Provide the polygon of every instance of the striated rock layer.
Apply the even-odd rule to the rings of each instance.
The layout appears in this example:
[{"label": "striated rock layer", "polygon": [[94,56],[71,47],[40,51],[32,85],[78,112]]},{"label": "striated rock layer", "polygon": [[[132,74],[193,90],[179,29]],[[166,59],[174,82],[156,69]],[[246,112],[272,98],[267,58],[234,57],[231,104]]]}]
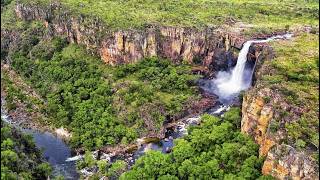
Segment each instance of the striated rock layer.
[{"label": "striated rock layer", "polygon": [[[253,137],[254,139],[260,146],[259,152],[260,156],[267,157],[262,168],[262,173],[266,175],[269,174],[279,179],[311,179],[319,179],[319,174],[318,172],[319,168],[317,163],[311,159],[309,154],[304,151],[298,151],[293,147],[285,143],[287,136],[284,125],[288,120],[281,117],[281,112],[282,110],[287,111],[297,117],[290,117],[293,119],[297,119],[300,109],[297,107],[292,107],[284,101],[280,94],[276,91],[260,84],[259,80],[261,79],[263,75],[268,74],[268,69],[263,66],[263,60],[269,60],[273,58],[272,48],[260,48],[256,48],[255,53],[258,59],[256,66],[257,70],[254,75],[256,83],[254,87],[246,92],[243,98],[242,111],[241,131]],[[271,124],[277,120],[280,120],[280,128],[277,130],[272,130]],[[277,108],[281,107],[281,111],[277,109]],[[277,103],[279,107],[275,107]]]},{"label": "striated rock layer", "polygon": [[[54,2],[47,5],[36,5],[31,2],[25,4],[17,3],[15,9],[16,16],[26,21],[39,20],[46,26],[47,30],[45,36],[49,37],[58,36],[65,36],[69,42],[74,43],[82,44],[93,54],[99,55],[105,63],[112,65],[135,62],[144,57],[153,56],[157,56],[170,59],[176,63],[180,63],[184,61],[198,65],[193,67],[193,71],[204,72],[216,71],[227,67],[229,63],[235,64],[236,58],[233,53],[235,49],[241,49],[242,45],[245,41],[240,32],[241,31],[233,32],[219,27],[205,28],[201,30],[190,28],[173,27],[149,26],[139,30],[110,30],[100,19],[93,17],[86,17],[82,15],[75,15],[66,9],[63,8],[59,2]],[[281,101],[281,97],[271,89],[259,86],[259,79],[264,73],[262,64],[264,60],[273,59],[272,49],[263,45],[256,45],[250,49],[248,58],[255,66],[258,71],[254,73],[253,81],[256,81],[256,86],[245,94],[242,106],[242,112],[243,116],[241,124],[241,131],[253,137],[260,146],[259,152],[261,156],[267,156],[262,169],[263,174],[270,174],[279,179],[318,179],[318,165],[313,161],[304,152],[299,152],[292,147],[281,143],[286,135],[284,131],[271,132],[270,127],[270,123],[279,115],[272,105]],[[1,49],[10,48],[10,43],[18,39],[19,33],[2,30],[0,36],[8,38],[1,42]],[[201,107],[211,102],[210,97],[208,100],[204,101],[197,106]],[[281,106],[286,109],[286,103]],[[265,97],[271,97],[269,100]]]},{"label": "striated rock layer", "polygon": [[228,56],[236,60],[231,51],[232,48],[241,49],[244,39],[237,33],[227,33],[220,28],[207,28],[200,30],[188,28],[152,26],[147,27],[142,30],[125,30],[111,31],[101,20],[91,17],[85,17],[81,15],[73,16],[72,13],[62,7],[57,1],[46,6],[17,3],[15,8],[15,12],[18,17],[26,21],[37,20],[42,21],[48,30],[48,36],[58,35],[67,37],[68,41],[85,45],[89,51],[100,56],[102,60],[108,64],[114,65],[118,64],[135,62],[144,57],[153,56],[157,56],[170,59],[177,63],[184,61],[191,63],[201,59],[199,64],[211,68],[216,68],[223,67]]}]

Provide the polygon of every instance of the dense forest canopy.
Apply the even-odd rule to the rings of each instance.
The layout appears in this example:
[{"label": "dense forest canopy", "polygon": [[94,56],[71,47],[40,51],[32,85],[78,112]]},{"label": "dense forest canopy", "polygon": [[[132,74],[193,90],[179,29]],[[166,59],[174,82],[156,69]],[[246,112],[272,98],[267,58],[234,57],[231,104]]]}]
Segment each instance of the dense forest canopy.
[{"label": "dense forest canopy", "polygon": [[111,164],[106,163],[101,160],[98,161],[93,159],[90,153],[86,153],[85,157],[83,161],[78,162],[78,168],[98,166],[98,172],[92,177],[95,178],[105,176],[112,178],[127,180],[140,179],[262,179],[260,180],[274,179],[269,176],[264,176],[260,173],[264,158],[259,157],[258,150],[259,146],[248,136],[241,133],[239,129],[241,118],[239,108],[231,108],[228,112],[224,114],[223,118],[219,118],[208,114],[201,116],[201,126],[193,126],[188,129],[188,135],[180,139],[175,140],[175,145],[171,153],[165,154],[159,151],[150,150],[143,156],[138,159],[130,170],[126,172],[127,168],[127,162],[119,160]]},{"label": "dense forest canopy", "polygon": [[[293,38],[286,41],[271,42],[273,59],[264,61],[256,66],[255,86],[245,93],[255,97],[261,96],[264,107],[272,109],[271,121],[265,124],[269,136],[276,140],[277,145],[289,146],[299,153],[301,159],[319,163],[319,38],[319,0],[169,0],[165,1],[153,0],[61,0],[57,1],[45,0],[1,0],[1,68],[7,67],[6,71],[1,71],[1,99],[5,95],[6,108],[10,113],[22,107],[30,114],[37,115],[32,121],[53,129],[63,127],[73,134],[69,142],[72,148],[85,148],[84,159],[77,163],[78,169],[89,168],[98,170],[90,179],[99,179],[103,176],[114,179],[274,179],[270,176],[263,176],[261,170],[265,157],[259,156],[259,145],[254,142],[253,138],[241,132],[241,108],[232,108],[220,118],[206,114],[201,117],[201,125],[188,128],[188,136],[175,140],[172,152],[167,154],[156,151],[150,151],[138,159],[131,168],[123,159],[110,163],[104,160],[95,160],[92,155],[92,151],[106,147],[121,145],[124,147],[133,143],[140,137],[159,136],[166,122],[179,116],[195,102],[200,100],[200,92],[195,82],[202,77],[192,73],[192,65],[182,60],[180,64],[176,64],[171,60],[158,57],[151,57],[140,59],[135,63],[112,66],[106,64],[94,54],[95,50],[73,42],[74,37],[66,37],[69,33],[59,36],[54,36],[49,28],[52,12],[59,17],[66,15],[71,18],[80,17],[84,22],[78,26],[90,33],[92,29],[85,29],[87,24],[101,21],[105,28],[97,33],[92,31],[95,37],[89,37],[85,40],[100,42],[100,36],[119,30],[118,32],[137,32],[152,25],[156,27],[187,27],[195,31],[208,27],[218,27],[227,32],[234,30],[239,38],[255,38],[258,33],[264,37],[281,32],[294,32]],[[1,122],[1,179],[46,179],[52,170],[48,164],[43,161],[41,154],[29,136],[22,135],[18,130]],[[15,10],[17,2],[48,10],[48,6],[58,2],[62,5],[60,9],[46,12],[44,20],[24,20],[17,18]],[[269,89],[271,96],[264,96],[261,89]],[[66,22],[54,22],[72,26],[71,20]],[[288,152],[281,152],[280,158],[286,156]],[[279,163],[279,159],[272,159],[274,164]],[[31,89],[37,96],[24,88]],[[262,117],[260,110],[257,117]],[[234,54],[239,52],[233,48]],[[19,77],[20,85],[15,77]]]},{"label": "dense forest canopy", "polygon": [[1,119],[1,179],[11,180],[12,179],[46,179],[51,173],[52,169],[48,163],[44,162],[41,156],[41,152],[37,149],[33,141],[31,136],[22,134],[23,133],[16,129],[9,126]]},{"label": "dense forest canopy", "polygon": [[224,118],[218,118],[207,114],[202,116],[202,122],[200,126],[189,129],[190,135],[175,141],[175,145],[171,154],[164,154],[158,151],[151,151],[139,159],[137,161],[131,170],[123,174],[119,179],[208,179],[273,179],[268,176],[262,176],[260,171],[263,161],[258,154],[258,145],[249,137],[241,133],[239,129],[241,119],[239,108],[234,108],[224,114]]},{"label": "dense forest canopy", "polygon": [[[87,54],[84,48],[74,44],[69,44],[62,38],[55,38],[51,40],[41,39],[37,34],[44,27],[39,23],[35,22],[31,24],[24,24],[26,30],[22,32],[22,38],[15,50],[8,53],[14,70],[18,73],[37,90],[46,103],[39,105],[48,119],[46,123],[59,127],[66,127],[73,132],[71,143],[75,147],[83,146],[90,149],[120,143],[128,143],[146,133],[159,131],[167,117],[173,116],[183,110],[183,104],[189,101],[198,99],[194,82],[198,77],[192,74],[189,65],[175,65],[169,60],[157,58],[147,58],[135,64],[130,64],[113,67],[104,65],[100,60]],[[9,97],[8,105],[13,108],[12,103]]]}]

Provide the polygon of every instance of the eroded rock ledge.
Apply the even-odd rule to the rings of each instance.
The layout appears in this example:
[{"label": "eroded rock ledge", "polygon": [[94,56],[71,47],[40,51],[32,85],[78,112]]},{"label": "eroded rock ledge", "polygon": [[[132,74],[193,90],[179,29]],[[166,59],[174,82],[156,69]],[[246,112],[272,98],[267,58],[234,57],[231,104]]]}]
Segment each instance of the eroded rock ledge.
[{"label": "eroded rock ledge", "polygon": [[[269,174],[279,179],[303,179],[307,180],[312,179],[319,179],[319,165],[310,156],[306,151],[298,150],[291,146],[285,143],[287,137],[287,133],[283,126],[289,119],[281,118],[281,113],[274,104],[279,104],[279,107],[283,110],[289,112],[293,115],[292,119],[297,119],[302,110],[298,107],[293,107],[284,101],[280,94],[275,90],[262,85],[261,85],[260,81],[263,75],[268,74],[268,70],[262,64],[263,60],[267,61],[272,59],[273,57],[272,49],[268,48],[262,48],[262,51],[256,51],[258,61],[257,62],[257,70],[254,75],[256,83],[254,87],[246,92],[243,98],[242,111],[241,131],[253,137],[256,142],[260,145],[259,151],[259,155],[267,158],[266,159],[262,168],[262,174]],[[280,128],[274,132],[271,127],[272,122],[279,121],[280,125]]]},{"label": "eroded rock ledge", "polygon": [[[15,12],[18,17],[27,21],[37,20],[42,21],[48,30],[46,36],[50,37],[55,36],[65,36],[69,42],[81,44],[86,46],[87,50],[94,54],[99,55],[104,62],[112,65],[135,62],[144,57],[155,56],[171,59],[176,63],[180,63],[183,61],[198,65],[193,71],[206,72],[220,70],[226,67],[228,63],[235,63],[236,59],[235,50],[241,49],[242,45],[246,40],[239,32],[231,32],[219,27],[205,28],[201,30],[190,28],[156,26],[151,25],[141,30],[110,30],[100,19],[92,17],[86,17],[82,15],[75,15],[66,9],[65,10],[59,2],[54,2],[45,6],[41,5],[16,3]],[[243,118],[241,124],[241,131],[252,136],[260,146],[259,152],[261,156],[267,156],[263,166],[263,174],[270,174],[275,177],[281,179],[293,178],[294,179],[319,179],[318,168],[316,163],[310,159],[307,155],[281,143],[285,136],[283,132],[270,133],[269,125],[273,118],[278,116],[273,107],[264,97],[271,97],[275,101],[281,99],[277,94],[267,88],[260,88],[256,87],[245,94],[242,107]],[[259,60],[255,63],[256,69],[261,69],[263,60],[267,60],[273,57],[272,51],[269,47],[257,45],[250,49],[249,61]],[[254,73],[254,81],[258,81],[262,74],[261,70]],[[0,34],[6,33],[5,31]]]},{"label": "eroded rock ledge", "polygon": [[36,5],[31,3],[27,4],[17,3],[15,8],[15,12],[18,17],[26,21],[39,20],[43,22],[48,30],[47,37],[58,35],[67,37],[68,41],[85,45],[89,51],[100,56],[103,61],[111,65],[135,62],[144,57],[151,56],[156,56],[171,59],[177,63],[184,61],[191,62],[195,62],[210,69],[224,67],[227,57],[235,60],[232,49],[241,49],[242,45],[245,40],[239,33],[227,33],[222,29],[217,27],[200,30],[191,28],[165,27],[159,26],[151,26],[147,27],[142,30],[125,30],[111,31],[101,20],[91,17],[86,17],[82,15],[75,16],[69,11],[63,8],[59,2],[53,2],[46,6]]}]

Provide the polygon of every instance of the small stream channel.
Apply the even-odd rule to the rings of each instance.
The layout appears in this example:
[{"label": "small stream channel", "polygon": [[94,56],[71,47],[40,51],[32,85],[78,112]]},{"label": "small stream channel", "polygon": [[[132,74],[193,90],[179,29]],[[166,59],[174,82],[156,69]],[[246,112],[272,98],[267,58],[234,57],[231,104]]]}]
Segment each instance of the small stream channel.
[{"label": "small stream channel", "polygon": [[[198,85],[205,91],[212,94],[218,95],[219,99],[219,103],[211,108],[207,113],[216,116],[220,116],[232,106],[239,103],[238,96],[241,91],[248,89],[251,85],[251,80],[254,66],[246,65],[248,51],[252,43],[267,42],[276,39],[286,39],[291,37],[290,33],[283,36],[277,36],[264,40],[259,40],[249,41],[244,44],[239,54],[236,66],[233,68],[223,72],[219,72],[215,79],[202,79],[198,81]],[[79,175],[76,170],[75,164],[76,160],[82,159],[81,155],[73,157],[71,155],[71,150],[66,143],[59,138],[48,132],[41,132],[29,129],[24,129],[12,123],[11,119],[7,115],[6,111],[4,110],[3,103],[1,103],[1,117],[8,123],[21,129],[24,133],[28,133],[32,135],[38,148],[43,149],[44,158],[54,167],[54,175],[61,175],[65,177],[65,179],[79,179]],[[125,157],[112,157],[108,156],[112,162],[118,159],[122,159],[128,162],[129,166],[133,165],[136,159],[143,155],[146,151],[151,149],[161,151],[164,153],[169,153],[174,145],[173,140],[187,135],[187,129],[189,126],[198,125],[201,117],[197,116],[177,122],[177,125],[171,128],[166,130],[165,138],[155,143],[140,144],[138,150],[130,154],[125,155]],[[89,171],[85,170],[84,172],[88,173]]]}]

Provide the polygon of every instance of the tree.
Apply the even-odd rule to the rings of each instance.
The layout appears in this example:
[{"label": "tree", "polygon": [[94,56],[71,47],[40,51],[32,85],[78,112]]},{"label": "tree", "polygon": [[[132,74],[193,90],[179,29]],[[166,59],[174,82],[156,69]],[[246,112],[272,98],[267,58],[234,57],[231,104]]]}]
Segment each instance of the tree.
[{"label": "tree", "polygon": [[127,166],[126,162],[120,160],[116,160],[118,161],[114,162],[108,170],[108,176],[114,178],[119,178],[119,177],[122,173],[126,171],[127,167]]},{"label": "tree", "polygon": [[38,179],[45,179],[50,175],[52,171],[52,167],[47,163],[42,163],[37,166],[33,175],[35,177]]},{"label": "tree", "polygon": [[1,124],[1,179],[46,179],[50,175],[52,170],[49,164],[42,161],[41,153],[36,147],[31,136],[21,134],[21,132],[14,128],[9,126],[2,121]]},{"label": "tree", "polygon": [[171,179],[241,179],[257,179],[262,176],[260,172],[263,160],[258,157],[258,146],[252,139],[242,133],[236,128],[240,122],[237,118],[241,118],[239,109],[232,109],[225,113],[225,117],[222,119],[209,115],[203,115],[201,118],[201,125],[192,128],[187,136],[182,139],[175,140],[175,145],[171,154],[163,154],[157,151],[152,151],[148,152],[137,160],[135,164],[131,169],[120,176],[120,179],[162,179],[166,178]]}]

